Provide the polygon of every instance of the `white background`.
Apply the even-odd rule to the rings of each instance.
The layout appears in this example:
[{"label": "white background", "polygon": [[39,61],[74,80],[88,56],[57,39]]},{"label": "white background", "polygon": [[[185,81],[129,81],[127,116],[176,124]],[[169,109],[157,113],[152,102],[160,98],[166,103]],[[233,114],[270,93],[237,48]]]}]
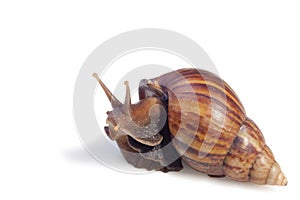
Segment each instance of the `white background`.
[{"label": "white background", "polygon": [[[174,1],[153,1],[51,1],[47,3],[40,1],[0,1],[0,117],[1,121],[0,132],[0,199],[102,199],[108,197],[131,199],[192,199],[221,198],[242,199],[260,199],[264,198],[281,199],[299,196],[298,149],[299,139],[299,74],[300,30],[299,26],[300,8],[297,1],[250,1],[242,3],[238,1],[185,1],[181,3]],[[182,33],[200,44],[213,60],[222,78],[230,84],[239,96],[245,107],[248,115],[259,125],[268,143],[289,180],[288,187],[279,187],[259,186],[222,179],[214,179],[187,169],[182,172],[165,174],[158,172],[141,175],[135,175],[120,173],[100,165],[84,150],[77,135],[72,113],[72,98],[76,77],[84,60],[97,46],[114,35],[134,29],[148,27],[169,29]]]}]

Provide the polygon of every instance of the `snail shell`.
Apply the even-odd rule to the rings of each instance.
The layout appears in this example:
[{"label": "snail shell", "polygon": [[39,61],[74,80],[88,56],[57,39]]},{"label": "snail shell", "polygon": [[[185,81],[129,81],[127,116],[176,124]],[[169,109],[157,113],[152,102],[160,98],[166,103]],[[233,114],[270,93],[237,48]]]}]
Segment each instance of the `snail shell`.
[{"label": "snail shell", "polygon": [[[173,171],[178,171],[182,169],[181,160],[185,162],[194,169],[212,176],[220,177],[225,176],[238,181],[249,181],[257,184],[280,185],[287,185],[287,180],[275,159],[272,152],[265,142],[263,135],[255,123],[247,117],[243,106],[234,91],[222,80],[218,76],[206,71],[192,68],[174,71],[153,79],[141,81],[139,89],[140,101],[136,104],[131,104],[128,82],[126,84],[126,96],[125,103],[121,104],[104,85],[99,78],[95,75],[112,104],[113,111],[109,112],[107,122],[109,126],[104,128],[111,140],[116,140],[126,160],[137,167],[150,170]],[[163,116],[166,110],[168,116]]]}]

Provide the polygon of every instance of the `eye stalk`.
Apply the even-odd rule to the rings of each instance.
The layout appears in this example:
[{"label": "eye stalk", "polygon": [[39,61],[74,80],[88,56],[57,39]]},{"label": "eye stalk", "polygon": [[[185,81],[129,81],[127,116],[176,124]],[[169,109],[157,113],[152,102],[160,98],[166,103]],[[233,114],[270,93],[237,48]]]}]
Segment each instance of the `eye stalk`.
[{"label": "eye stalk", "polygon": [[130,82],[126,81],[124,83],[126,87],[126,93],[124,107],[125,113],[129,116],[130,116],[132,111],[131,106],[131,97],[130,92],[129,83]]},{"label": "eye stalk", "polygon": [[100,85],[103,89],[106,95],[111,103],[111,104],[113,108],[118,106],[123,105],[120,102],[112,93],[106,86],[102,81],[97,74],[98,73],[94,73],[93,76],[94,77],[95,77]]},{"label": "eye stalk", "polygon": [[164,138],[158,133],[163,127],[167,119],[167,115],[162,103],[159,98],[153,97],[141,100],[135,104],[131,104],[131,98],[129,84],[127,80],[124,83],[126,87],[126,94],[124,104],[121,103],[112,93],[101,80],[95,72],[93,75],[97,80],[103,89],[106,94],[114,110],[107,112],[108,116],[106,121],[109,126],[105,127],[105,131],[109,137],[113,140],[117,140],[124,136],[130,136],[135,140],[143,144],[150,146],[155,146],[161,143]]}]

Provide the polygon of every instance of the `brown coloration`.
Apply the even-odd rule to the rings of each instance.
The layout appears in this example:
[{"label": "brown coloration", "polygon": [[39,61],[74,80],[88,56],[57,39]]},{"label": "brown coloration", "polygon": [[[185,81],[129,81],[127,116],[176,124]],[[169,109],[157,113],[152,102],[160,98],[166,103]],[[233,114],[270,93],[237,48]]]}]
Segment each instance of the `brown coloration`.
[{"label": "brown coloration", "polygon": [[[223,175],[223,162],[239,129],[245,118],[245,114],[244,109],[241,104],[232,91],[222,80],[209,72],[199,71],[195,69],[185,69],[169,73],[152,80],[155,87],[164,86],[165,90],[164,92],[168,94],[168,111],[170,131],[175,138],[172,142],[178,152],[184,155],[183,159],[192,167],[207,174],[219,176]],[[182,121],[191,123],[196,122],[200,124],[191,125],[198,128],[189,129],[184,122],[182,128],[177,127]],[[190,100],[196,96],[197,103],[191,106]],[[198,165],[190,164],[190,160],[196,161]],[[182,109],[189,112],[187,114],[181,113]],[[176,133],[181,133],[180,137],[176,137]],[[199,106],[196,110],[194,106]]]},{"label": "brown coloration", "polygon": [[[160,105],[162,104],[159,99],[155,98],[150,98],[142,100],[137,104],[131,106],[130,92],[128,82],[125,82],[126,88],[126,96],[124,105],[120,103],[116,104],[112,103],[113,111],[106,113],[108,114],[107,121],[109,125],[109,136],[112,140],[116,140],[120,137],[127,135],[130,136],[139,142],[151,146],[155,146],[160,144],[163,139],[158,130],[158,125],[159,125],[161,109]],[[116,99],[101,81],[102,80],[98,79],[99,83],[104,85],[104,86],[101,85],[106,92],[108,98],[112,100]]]},{"label": "brown coloration", "polygon": [[[182,155],[182,159],[193,168],[197,170],[213,176],[221,176],[225,175],[235,180],[242,181],[251,181],[255,183],[263,183],[257,181],[257,177],[262,178],[258,171],[262,168],[256,166],[259,159],[259,153],[266,148],[264,138],[260,131],[253,121],[246,117],[245,110],[234,91],[223,80],[211,73],[202,70],[194,69],[183,69],[163,75],[150,81],[150,86],[157,90],[161,90],[168,95],[168,108],[169,124],[170,130],[174,138],[172,142],[177,151]],[[275,184],[279,185],[284,184],[286,179],[278,167],[275,165],[266,167],[270,172],[269,181],[265,180],[268,175],[265,175],[264,184]],[[199,113],[195,113],[195,108],[190,108],[190,100],[195,94],[197,97]],[[200,119],[199,124],[193,124],[198,118]],[[183,127],[178,128],[182,120],[184,123]],[[182,110],[189,110],[190,112],[182,114]],[[277,175],[282,182],[275,180]],[[212,148],[203,148],[203,146],[207,146]],[[180,137],[175,136],[180,132]],[[262,173],[269,173],[265,171]],[[275,163],[273,156],[272,158]]]},{"label": "brown coloration", "polygon": [[229,177],[235,180],[242,181],[249,181],[249,176],[250,170],[256,159],[257,155],[261,152],[265,145],[265,142],[263,136],[260,131],[254,123],[253,121],[247,118],[244,122],[239,131],[237,136],[234,141],[224,161],[224,173]]},{"label": "brown coloration", "polygon": [[127,162],[131,164],[137,168],[143,168],[147,170],[156,170],[164,172],[174,171],[178,171],[182,169],[182,167],[181,163],[177,161],[173,163],[168,166],[164,166],[162,165],[158,162],[151,159],[148,159],[143,156],[144,155],[139,152],[140,151],[133,148],[129,145],[129,141],[128,136],[124,136],[119,138],[116,141],[120,149],[122,154],[126,160]]},{"label": "brown coloration", "polygon": [[127,162],[138,168],[144,168],[148,170],[156,169],[160,169],[164,167],[159,164],[159,163],[152,160],[146,159],[139,154],[139,152],[130,147],[128,143],[128,137],[126,136],[125,136],[118,138],[116,141],[123,155]]},{"label": "brown coloration", "polygon": [[116,98],[106,86],[95,72],[93,75],[97,80],[100,85],[103,89],[106,95],[111,103],[113,107],[121,105],[120,101]]},{"label": "brown coloration", "polygon": [[[250,181],[257,184],[286,185],[287,181],[271,151],[265,143],[262,133],[253,121],[246,117],[245,110],[237,96],[228,84],[212,73],[197,69],[180,69],[149,80],[144,80],[140,82],[139,92],[140,100],[137,104],[131,105],[128,82],[126,85],[126,96],[125,105],[113,106],[114,110],[108,114],[109,131],[106,127],[107,134],[113,139],[118,140],[127,136],[127,144],[131,151],[137,152],[142,158],[147,160],[144,166],[137,161],[127,161],[136,166],[148,169],[155,168],[147,162],[159,163],[160,170],[165,169],[178,171],[182,168],[180,159],[175,160],[180,156],[190,166],[199,171],[215,177],[227,176],[238,181]],[[168,111],[167,121],[157,135],[153,134],[154,128],[147,130],[154,119],[161,119],[162,113],[161,107],[154,109],[154,118],[149,118],[150,109],[154,105],[159,105]],[[129,118],[144,128],[144,133],[139,133],[139,129],[133,128],[115,119],[121,118],[116,110],[120,110],[131,117]],[[113,96],[104,85],[99,78],[99,82],[108,96]],[[131,158],[131,156],[122,154],[126,157]]]},{"label": "brown coloration", "polygon": [[250,174],[250,181],[255,183],[258,184],[279,185],[283,186],[287,185],[287,179],[282,172],[279,165],[278,164],[274,159],[274,157],[271,150],[270,150],[268,146],[265,146],[263,150],[259,153],[252,167]]},{"label": "brown coloration", "polygon": [[182,169],[181,159],[171,144],[165,148],[164,147],[171,142],[170,132],[167,125],[160,122],[165,120],[162,115],[163,105],[160,99],[155,97],[151,98],[143,99],[136,104],[131,104],[129,85],[129,83],[125,81],[126,89],[126,96],[124,105],[119,102],[108,89],[96,74],[92,75],[97,79],[99,83],[105,92],[112,105],[113,109],[114,110],[106,112],[108,116],[106,122],[109,126],[104,127],[104,129],[109,138],[116,141],[126,161],[138,168],[144,168],[148,170],[159,170],[164,172],[173,171],[178,171]]}]

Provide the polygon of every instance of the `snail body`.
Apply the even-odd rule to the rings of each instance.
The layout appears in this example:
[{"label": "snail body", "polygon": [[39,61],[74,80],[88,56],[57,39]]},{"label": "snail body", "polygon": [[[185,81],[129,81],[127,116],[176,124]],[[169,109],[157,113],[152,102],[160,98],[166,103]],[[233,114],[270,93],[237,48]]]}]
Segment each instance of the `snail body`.
[{"label": "snail body", "polygon": [[127,161],[136,167],[149,170],[178,171],[182,169],[182,160],[194,169],[212,176],[221,177],[225,176],[238,181],[249,181],[257,184],[280,185],[286,185],[287,181],[278,164],[275,160],[271,150],[265,143],[264,137],[255,123],[247,117],[243,106],[235,93],[227,83],[214,74],[200,69],[188,68],[167,73],[159,77],[148,80],[141,80],[139,88],[140,102],[131,105],[129,86],[126,81],[126,96],[124,104],[120,103],[106,87],[99,78],[95,75],[112,104],[113,110],[108,115],[105,131],[110,139],[115,140],[120,148],[123,155]]}]

